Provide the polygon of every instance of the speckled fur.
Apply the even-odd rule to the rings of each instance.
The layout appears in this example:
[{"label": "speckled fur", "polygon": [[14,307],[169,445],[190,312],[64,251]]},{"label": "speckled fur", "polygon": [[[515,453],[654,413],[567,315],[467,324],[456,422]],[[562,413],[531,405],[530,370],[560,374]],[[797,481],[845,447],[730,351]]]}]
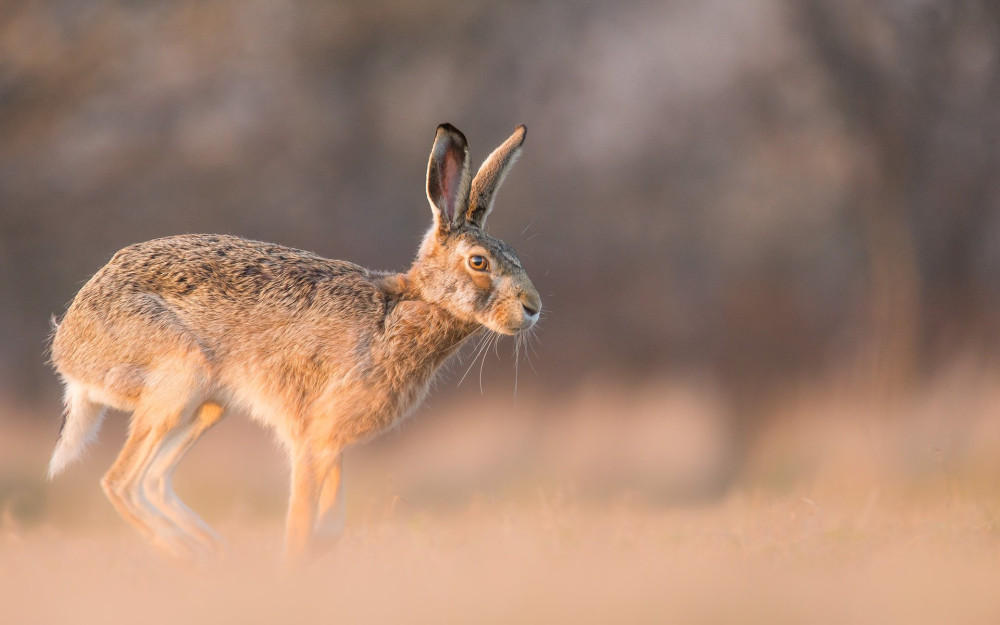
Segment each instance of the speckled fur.
[{"label": "speckled fur", "polygon": [[[449,125],[439,127],[428,167],[428,193],[434,220],[409,271],[402,273],[379,272],[291,248],[224,235],[181,235],[124,247],[81,289],[56,329],[51,357],[66,386],[67,417],[49,470],[52,477],[61,471],[97,433],[105,406],[132,412],[129,440],[101,484],[118,511],[152,542],[170,555],[197,555],[216,546],[215,534],[173,494],[169,481],[175,466],[199,437],[228,411],[242,412],[273,428],[288,450],[292,466],[292,491],[286,535],[286,553],[298,557],[338,533],[344,519],[340,473],[342,449],[392,427],[421,401],[438,367],[481,327],[509,335],[530,327],[537,320],[541,302],[512,248],[482,232],[495,190],[515,160],[524,136],[523,126],[489,157],[473,181],[464,136]],[[488,258],[488,271],[471,269],[471,256]],[[477,190],[470,207],[470,187]]]}]

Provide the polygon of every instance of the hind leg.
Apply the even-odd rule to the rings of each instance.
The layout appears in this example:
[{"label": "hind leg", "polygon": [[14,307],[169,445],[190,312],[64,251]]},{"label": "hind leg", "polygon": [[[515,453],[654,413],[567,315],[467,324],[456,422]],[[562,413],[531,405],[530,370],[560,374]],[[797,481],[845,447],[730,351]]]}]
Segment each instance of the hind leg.
[{"label": "hind leg", "polygon": [[155,449],[143,482],[143,489],[149,502],[170,519],[187,534],[187,538],[202,549],[216,553],[220,551],[221,537],[209,526],[173,492],[172,479],[177,466],[202,435],[222,419],[224,410],[217,403],[209,402],[202,405],[196,412],[193,419],[180,425],[166,438]]},{"label": "hind leg", "polygon": [[149,424],[141,419],[133,423],[125,444],[112,466],[101,480],[101,485],[109,501],[123,519],[135,528],[147,540],[159,549],[172,554],[177,553],[182,547],[178,540],[165,536],[160,528],[162,523],[148,512],[141,499],[141,495],[136,492],[136,475],[152,451],[157,435]]},{"label": "hind leg", "polygon": [[151,378],[158,381],[157,387],[146,389],[133,413],[129,436],[117,459],[102,480],[102,486],[112,504],[125,520],[132,525],[158,548],[170,555],[182,556],[192,555],[193,549],[183,529],[149,501],[143,487],[144,476],[155,458],[156,452],[177,429],[190,421],[199,403],[198,394],[200,376],[189,368],[190,373],[179,367],[172,367]]}]

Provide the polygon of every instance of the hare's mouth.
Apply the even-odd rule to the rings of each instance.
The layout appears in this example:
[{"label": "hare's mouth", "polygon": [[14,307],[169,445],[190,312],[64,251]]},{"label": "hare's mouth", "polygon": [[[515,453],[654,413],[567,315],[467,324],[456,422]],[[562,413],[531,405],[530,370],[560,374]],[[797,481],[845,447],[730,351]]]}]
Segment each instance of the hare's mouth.
[{"label": "hare's mouth", "polygon": [[517,334],[529,330],[534,327],[537,322],[539,317],[539,313],[535,313],[529,316],[526,316],[524,322],[511,334]]},{"label": "hare's mouth", "polygon": [[535,312],[531,314],[525,313],[520,321],[515,322],[494,330],[505,335],[513,336],[530,329],[536,324],[539,318],[539,313]]},{"label": "hare's mouth", "polygon": [[513,336],[530,326],[527,326],[522,323],[512,323],[505,321],[499,321],[489,320],[483,324],[487,329],[497,334],[509,336]]},{"label": "hare's mouth", "polygon": [[519,327],[509,327],[501,326],[496,328],[488,326],[490,330],[491,330],[497,333],[509,336],[513,336],[523,329]]},{"label": "hare's mouth", "polygon": [[538,321],[540,317],[540,303],[522,303],[521,307],[522,319],[517,331],[523,331],[532,328]]}]

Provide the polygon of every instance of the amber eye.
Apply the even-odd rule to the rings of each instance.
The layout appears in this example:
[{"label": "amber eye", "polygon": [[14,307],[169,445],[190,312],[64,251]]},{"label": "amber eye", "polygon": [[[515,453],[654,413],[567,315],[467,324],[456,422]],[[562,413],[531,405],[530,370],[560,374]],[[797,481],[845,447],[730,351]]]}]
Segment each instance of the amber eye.
[{"label": "amber eye", "polygon": [[474,255],[469,258],[468,264],[471,268],[478,271],[484,271],[488,269],[489,263],[487,259],[483,256],[479,255]]}]

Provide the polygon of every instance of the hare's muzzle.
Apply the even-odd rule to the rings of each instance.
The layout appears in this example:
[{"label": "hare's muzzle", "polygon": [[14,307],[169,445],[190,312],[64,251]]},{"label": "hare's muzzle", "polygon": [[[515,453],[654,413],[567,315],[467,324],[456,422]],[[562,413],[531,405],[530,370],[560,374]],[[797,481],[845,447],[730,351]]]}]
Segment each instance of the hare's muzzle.
[{"label": "hare's muzzle", "polygon": [[539,319],[541,307],[541,301],[537,292],[533,290],[521,294],[520,299],[524,316],[522,329],[527,329],[533,326]]}]

